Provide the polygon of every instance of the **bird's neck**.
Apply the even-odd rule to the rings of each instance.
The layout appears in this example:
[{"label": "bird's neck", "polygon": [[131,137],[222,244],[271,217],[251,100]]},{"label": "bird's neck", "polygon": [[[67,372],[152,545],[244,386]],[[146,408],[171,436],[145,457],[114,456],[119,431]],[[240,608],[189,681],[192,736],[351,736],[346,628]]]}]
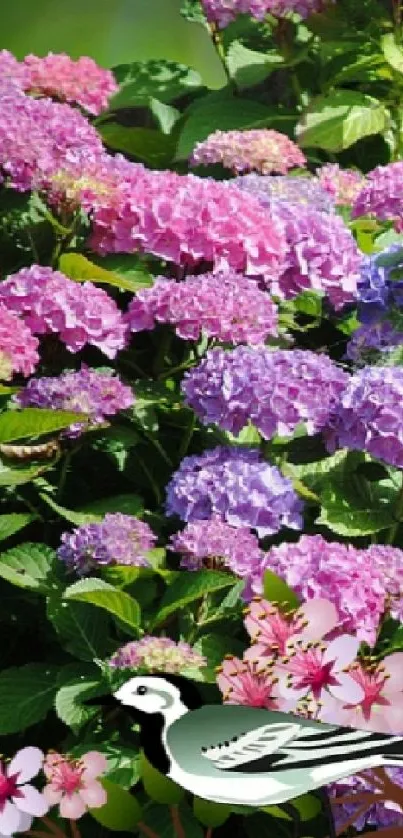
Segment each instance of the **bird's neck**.
[{"label": "bird's neck", "polygon": [[168,727],[188,712],[188,708],[183,705],[175,705],[175,707],[165,709],[163,713],[157,713],[149,715],[142,714],[140,729],[140,743],[147,760],[162,774],[168,775],[171,767],[171,761],[166,749],[166,735]]}]

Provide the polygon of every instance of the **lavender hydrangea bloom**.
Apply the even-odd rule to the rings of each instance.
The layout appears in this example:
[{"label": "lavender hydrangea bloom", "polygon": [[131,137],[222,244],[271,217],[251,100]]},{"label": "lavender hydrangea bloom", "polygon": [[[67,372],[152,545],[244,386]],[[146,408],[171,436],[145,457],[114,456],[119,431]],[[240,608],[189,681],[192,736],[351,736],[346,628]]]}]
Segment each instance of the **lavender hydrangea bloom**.
[{"label": "lavender hydrangea bloom", "polygon": [[403,249],[401,245],[396,244],[372,256],[365,258],[361,267],[360,278],[357,285],[358,297],[358,316],[362,323],[372,323],[379,320],[394,306],[403,306]]},{"label": "lavender hydrangea bloom", "polygon": [[381,220],[391,220],[397,222],[397,229],[401,228],[403,209],[403,160],[382,166],[378,166],[367,175],[366,183],[356,198],[352,213],[353,218],[365,215],[372,215]]},{"label": "lavender hydrangea bloom", "polygon": [[166,511],[168,515],[176,515],[186,522],[210,518],[217,514],[231,526],[254,528],[260,537],[278,532],[282,526],[298,529],[302,527],[302,505],[293,488],[291,481],[281,475],[279,470],[263,461],[256,449],[219,446],[200,455],[185,457],[167,487]]},{"label": "lavender hydrangea bloom", "polygon": [[14,399],[22,407],[30,407],[49,408],[57,410],[65,410],[88,414],[88,424],[76,423],[70,426],[64,434],[71,438],[79,436],[87,426],[93,428],[106,422],[107,418],[114,415],[121,410],[131,407],[134,402],[134,395],[130,387],[124,385],[115,374],[107,372],[101,372],[83,365],[79,372],[69,372],[56,377],[47,377],[31,379]]},{"label": "lavender hydrangea bloom", "polygon": [[[403,827],[403,813],[398,804],[391,801],[383,800],[378,803],[374,802],[367,811],[363,812],[358,816],[361,807],[359,803],[337,804],[333,802],[339,797],[349,796],[353,794],[371,793],[376,791],[376,785],[370,781],[370,772],[366,772],[366,775],[353,776],[337,783],[328,786],[328,790],[331,800],[336,829],[339,831],[346,822],[357,812],[357,818],[352,826],[360,832],[367,826],[377,828],[397,826]],[[386,772],[394,783],[403,787],[403,769],[387,767]]]},{"label": "lavender hydrangea bloom", "polygon": [[210,351],[198,366],[187,373],[181,386],[188,404],[193,408],[203,423],[216,425],[237,435],[250,419],[265,438],[269,439],[275,435],[286,436],[292,435],[298,424],[305,423],[308,434],[313,434],[321,430],[326,424],[348,382],[348,375],[325,356],[302,350],[281,350],[271,351],[267,348],[237,347],[231,351],[216,349]]},{"label": "lavender hydrangea bloom", "polygon": [[69,570],[73,570],[80,576],[87,575],[101,566],[114,565],[148,566],[147,552],[153,548],[156,540],[156,536],[147,524],[132,516],[119,513],[107,513],[103,521],[84,525],[77,528],[70,533],[64,533],[61,539],[62,543],[57,552],[58,558],[64,562]]},{"label": "lavender hydrangea bloom", "polygon": [[286,17],[291,13],[298,13],[302,18],[306,18],[315,13],[322,11],[326,4],[325,0],[202,0],[202,4],[206,13],[208,20],[214,22],[221,28],[225,27],[239,14],[248,14],[259,20],[263,20],[269,14],[279,18]]},{"label": "lavender hydrangea bloom", "polygon": [[403,367],[392,367],[368,366],[358,371],[350,380],[330,421],[325,433],[328,450],[333,451],[341,447],[368,452],[373,456],[399,468],[403,468]]},{"label": "lavender hydrangea bloom", "polygon": [[366,361],[370,363],[375,354],[388,352],[395,347],[403,344],[403,332],[396,329],[391,323],[386,320],[381,320],[378,322],[365,324],[356,330],[347,345],[346,350],[346,358],[353,361],[360,362]]},{"label": "lavender hydrangea bloom", "polygon": [[254,173],[234,178],[231,183],[237,187],[258,197],[262,204],[270,207],[273,202],[283,202],[300,206],[305,206],[320,212],[329,213],[334,211],[334,203],[328,191],[314,178],[271,175],[264,176]]}]

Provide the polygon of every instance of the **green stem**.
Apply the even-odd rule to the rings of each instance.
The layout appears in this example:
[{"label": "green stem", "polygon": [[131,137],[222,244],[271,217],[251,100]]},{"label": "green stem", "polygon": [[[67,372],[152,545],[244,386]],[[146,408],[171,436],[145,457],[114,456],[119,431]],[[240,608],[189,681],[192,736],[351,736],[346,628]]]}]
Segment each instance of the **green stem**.
[{"label": "green stem", "polygon": [[387,544],[393,545],[394,542],[401,524],[403,520],[403,474],[402,477],[402,484],[397,497],[394,512],[394,516],[397,522],[391,526],[388,532],[386,540]]},{"label": "green stem", "polygon": [[67,452],[62,463],[57,489],[56,498],[59,499],[62,495],[64,489],[72,459],[74,451],[69,451],[71,452]]},{"label": "green stem", "polygon": [[179,447],[178,454],[178,460],[181,461],[186,454],[188,450],[196,425],[196,418],[195,414],[192,414],[189,424],[185,432],[181,443]]},{"label": "green stem", "polygon": [[214,23],[210,23],[209,28],[213,44],[223,67],[228,83],[232,85],[233,83],[236,87],[234,80],[232,78],[227,64],[225,52],[222,41],[220,33],[218,26]]},{"label": "green stem", "polygon": [[155,377],[158,377],[164,369],[167,357],[172,340],[172,333],[170,329],[166,328],[160,336],[158,350],[155,357],[153,365],[153,372]]}]

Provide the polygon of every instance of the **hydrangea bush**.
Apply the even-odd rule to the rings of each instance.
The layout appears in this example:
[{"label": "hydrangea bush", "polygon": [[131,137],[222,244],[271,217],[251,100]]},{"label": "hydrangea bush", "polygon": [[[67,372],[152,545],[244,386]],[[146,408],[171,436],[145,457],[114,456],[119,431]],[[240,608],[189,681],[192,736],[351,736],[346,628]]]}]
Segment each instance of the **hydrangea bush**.
[{"label": "hydrangea bush", "polygon": [[293,802],[288,814],[275,807],[246,811],[195,799],[158,773],[145,758],[138,733],[124,713],[105,711],[86,701],[115,690],[134,673],[175,673],[191,678],[206,703],[230,703],[283,711],[324,722],[403,736],[403,311],[402,12],[396,0],[184,0],[182,12],[209,36],[225,71],[222,89],[211,92],[194,70],[163,59],[102,69],[92,58],[53,54],[18,59],[6,50],[0,51],[0,576],[2,643],[0,674],[0,838],[26,832],[39,838],[86,838],[118,832],[156,838],[252,838],[266,836],[326,838],[334,824],[339,835],[380,834],[393,838],[403,829],[403,768],[378,769],[326,787],[330,808],[312,794]]}]

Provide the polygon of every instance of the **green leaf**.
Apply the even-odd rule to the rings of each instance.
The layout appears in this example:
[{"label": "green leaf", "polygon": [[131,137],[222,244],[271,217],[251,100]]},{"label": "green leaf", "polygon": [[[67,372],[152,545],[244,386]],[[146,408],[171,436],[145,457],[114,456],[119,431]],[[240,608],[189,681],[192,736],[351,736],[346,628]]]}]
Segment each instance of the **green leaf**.
[{"label": "green leaf", "polygon": [[0,415],[0,443],[4,443],[29,437],[36,437],[61,430],[76,422],[85,422],[87,418],[85,414],[48,409],[30,408],[16,411],[8,411]]},{"label": "green leaf", "polygon": [[168,616],[192,602],[204,596],[205,594],[232,586],[237,580],[229,574],[212,571],[202,570],[190,573],[182,572],[178,575],[173,583],[169,586],[162,599],[160,609],[155,618],[152,624],[153,628],[165,620]]},{"label": "green leaf", "polygon": [[219,804],[197,797],[193,797],[193,811],[196,818],[206,827],[215,828],[221,826],[228,819],[231,814],[231,808],[223,804]]},{"label": "green leaf", "polygon": [[164,103],[170,103],[181,96],[186,95],[201,88],[203,84],[199,73],[185,65],[163,59],[155,59],[144,62],[135,62],[113,68],[120,85],[120,91],[111,99],[109,104],[110,110],[144,105],[151,98],[157,99]]},{"label": "green leaf", "polygon": [[56,560],[55,552],[46,545],[26,542],[5,552],[0,555],[0,577],[18,587],[33,590],[39,593],[48,593],[53,589],[57,589],[58,585],[54,578],[54,568]]},{"label": "green leaf", "polygon": [[[155,803],[150,803],[145,810],[143,819],[146,825],[160,838],[177,838],[178,832],[173,822],[170,808],[166,805]],[[186,838],[203,838],[203,831],[201,826],[195,818],[190,807],[183,800],[178,810],[178,815]]]},{"label": "green leaf", "polygon": [[55,698],[55,709],[58,716],[61,721],[68,726],[76,730],[92,718],[97,715],[97,711],[96,707],[87,706],[82,703],[84,700],[94,694],[99,687],[100,679],[100,670],[94,671],[93,675],[82,674],[70,680],[70,682],[60,687]]},{"label": "green leaf", "polygon": [[85,661],[92,661],[96,658],[102,659],[111,651],[107,633],[108,625],[108,617],[100,610],[95,611],[91,606],[85,603],[63,601],[59,596],[55,595],[48,600],[47,607],[47,616],[59,638],[61,644],[65,650],[75,657]]},{"label": "green leaf", "polygon": [[146,163],[151,166],[160,167],[167,166],[172,159],[175,149],[175,140],[158,130],[147,128],[126,127],[112,122],[108,122],[101,125],[98,129],[106,146],[114,151],[122,152]]},{"label": "green leaf", "polygon": [[0,487],[24,485],[25,484],[33,481],[51,466],[51,463],[39,467],[36,465],[28,469],[19,467],[12,468],[6,466],[0,460]]},{"label": "green leaf", "polygon": [[64,253],[59,260],[59,270],[71,279],[78,282],[84,282],[89,281],[100,284],[104,284],[134,293],[140,288],[152,285],[152,277],[143,269],[138,269],[124,275],[117,270],[109,270],[92,262],[80,253]]},{"label": "green leaf", "polygon": [[180,10],[181,15],[186,19],[193,23],[201,24],[208,28],[208,23],[205,15],[199,0],[182,0]]},{"label": "green leaf", "polygon": [[69,747],[69,752],[73,757],[78,758],[82,756],[87,752],[93,750],[101,752],[107,760],[108,764],[106,778],[124,788],[129,789],[139,781],[139,767],[140,757],[134,750],[133,745],[126,745],[120,738],[118,731],[110,732],[106,742],[104,730],[100,729],[95,732],[89,733],[89,738],[81,738],[73,747]]},{"label": "green leaf", "polygon": [[159,803],[174,805],[180,803],[183,799],[185,795],[185,791],[180,787],[155,769],[147,759],[143,753],[141,753],[140,762],[140,774],[145,790],[151,799]]},{"label": "green leaf", "polygon": [[[321,810],[321,803],[318,797],[312,794],[307,794],[294,799],[290,802],[293,808],[297,810],[296,815],[299,815],[300,819],[305,822],[314,818],[318,815]],[[279,806],[268,806],[266,807],[261,807],[261,811],[265,812],[273,817],[283,819],[291,819]]]},{"label": "green leaf", "polygon": [[247,48],[238,40],[234,40],[229,47],[226,58],[227,66],[231,76],[236,81],[237,87],[241,89],[251,87],[260,83],[282,64],[284,64],[284,59],[281,54],[274,50],[267,52],[257,52]]},{"label": "green leaf", "polygon": [[34,663],[19,668],[15,667],[0,672],[0,735],[6,735],[22,731],[44,718],[52,708],[54,699],[57,689],[57,682],[58,666]]},{"label": "green leaf", "polygon": [[332,152],[339,152],[348,148],[362,138],[382,132],[387,127],[389,116],[384,106],[379,100],[357,91],[347,90],[336,90],[326,95],[313,99],[298,125],[296,131],[298,142],[302,147],[319,148]]},{"label": "green leaf", "polygon": [[43,501],[52,509],[60,515],[64,519],[77,526],[81,526],[85,524],[97,522],[102,520],[102,515],[97,515],[93,513],[86,513],[78,511],[70,510],[58,504],[48,495],[41,493],[40,496]]},{"label": "green leaf", "polygon": [[101,807],[88,809],[90,813],[95,820],[104,827],[112,831],[125,832],[137,832],[136,826],[138,822],[142,817],[142,810],[134,795],[106,778],[100,778],[100,781],[104,788],[107,794],[107,801],[105,805]]},{"label": "green leaf", "polygon": [[6,514],[0,515],[0,540],[4,540],[8,538],[25,527],[34,520],[36,516],[32,514],[16,513],[12,514]]},{"label": "green leaf", "polygon": [[143,499],[138,495],[130,493],[126,493],[96,500],[89,503],[84,506],[83,513],[96,516],[98,519],[101,518],[107,513],[119,512],[136,517],[140,517],[144,510],[144,506]]},{"label": "green leaf", "polygon": [[396,41],[394,33],[387,33],[381,37],[381,44],[384,56],[389,65],[396,71],[399,73],[403,73],[403,51]]},{"label": "green leaf", "polygon": [[140,622],[140,608],[138,604],[132,597],[100,579],[93,578],[79,580],[67,589],[64,594],[64,599],[88,603],[103,609],[119,619],[123,623],[133,629],[137,632]]},{"label": "green leaf", "polygon": [[175,108],[160,101],[159,99],[151,98],[149,101],[149,107],[158,124],[159,129],[165,134],[169,135],[176,122],[177,122],[181,115],[180,111]]},{"label": "green leaf", "polygon": [[294,591],[278,576],[270,570],[266,570],[264,574],[264,596],[267,601],[272,602],[276,602],[287,607],[296,608],[300,606],[300,601]]},{"label": "green leaf", "polygon": [[394,229],[390,229],[376,237],[374,242],[376,251],[381,251],[395,244],[403,245],[403,233],[397,233]]}]

